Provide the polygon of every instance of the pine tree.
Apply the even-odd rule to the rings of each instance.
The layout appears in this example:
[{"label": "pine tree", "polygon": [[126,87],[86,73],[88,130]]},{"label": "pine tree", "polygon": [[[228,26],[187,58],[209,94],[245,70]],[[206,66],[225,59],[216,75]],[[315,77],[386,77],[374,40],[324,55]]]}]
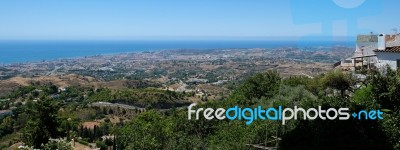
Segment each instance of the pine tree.
[{"label": "pine tree", "polygon": [[34,104],[32,109],[28,110],[29,114],[33,115],[32,116],[23,131],[23,141],[27,144],[36,148],[41,148],[41,144],[46,144],[49,140],[49,138],[56,138],[60,135],[57,129],[59,127],[59,123],[57,120],[57,113],[59,109],[59,105],[55,103],[48,99],[44,99],[44,100],[38,102]]}]

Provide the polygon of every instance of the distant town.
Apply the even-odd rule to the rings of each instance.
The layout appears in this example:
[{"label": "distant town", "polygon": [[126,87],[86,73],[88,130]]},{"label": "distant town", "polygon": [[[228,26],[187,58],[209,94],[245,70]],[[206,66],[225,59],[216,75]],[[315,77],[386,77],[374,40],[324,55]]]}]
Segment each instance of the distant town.
[{"label": "distant town", "polygon": [[[18,82],[14,82],[17,76],[19,82],[40,81],[51,82],[59,86],[64,87],[80,84],[84,85],[87,83],[70,83],[62,82],[63,78],[73,75],[95,78],[92,81],[102,82],[104,87],[109,82],[132,80],[139,80],[158,84],[161,88],[179,92],[186,91],[186,92],[195,91],[201,95],[216,95],[216,93],[226,93],[231,85],[239,80],[258,72],[271,69],[276,70],[283,76],[298,75],[305,75],[311,77],[328,71],[334,68],[332,64],[338,60],[351,56],[352,47],[335,46],[331,47],[309,47],[303,48],[289,47],[265,49],[207,49],[205,50],[191,49],[168,50],[153,52],[128,53],[115,55],[100,55],[69,59],[61,59],[57,60],[27,63],[18,63],[0,66],[0,77],[2,84],[7,86],[0,87],[0,91],[7,91],[19,86]],[[92,82],[88,85],[95,84]]]}]

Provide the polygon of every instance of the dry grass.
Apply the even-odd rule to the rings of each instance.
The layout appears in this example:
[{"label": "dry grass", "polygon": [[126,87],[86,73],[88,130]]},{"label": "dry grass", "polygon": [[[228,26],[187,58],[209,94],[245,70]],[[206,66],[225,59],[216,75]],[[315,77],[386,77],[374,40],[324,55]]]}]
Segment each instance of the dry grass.
[{"label": "dry grass", "polygon": [[2,93],[3,94],[5,95],[10,92],[18,88],[19,87],[31,85],[32,83],[49,84],[53,84],[59,87],[81,86],[82,87],[91,87],[96,88],[105,87],[113,89],[122,89],[130,87],[134,87],[138,85],[138,81],[122,79],[123,80],[104,81],[100,81],[92,77],[73,74],[68,74],[70,75],[60,76],[44,76],[28,78],[24,77],[19,77],[21,76],[11,78],[6,80],[0,80],[0,97]]}]

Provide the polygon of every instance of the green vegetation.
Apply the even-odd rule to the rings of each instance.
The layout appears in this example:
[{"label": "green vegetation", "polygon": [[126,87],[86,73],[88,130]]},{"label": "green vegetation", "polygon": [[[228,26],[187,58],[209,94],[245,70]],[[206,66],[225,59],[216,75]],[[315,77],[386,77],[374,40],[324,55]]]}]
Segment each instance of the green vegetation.
[{"label": "green vegetation", "polygon": [[352,85],[351,80],[352,82],[350,75],[342,73],[341,71],[334,71],[327,73],[322,79],[322,84],[324,87],[328,87],[340,91],[340,95],[343,97],[345,96],[345,92],[350,89],[351,85]]},{"label": "green vegetation", "polygon": [[[69,87],[63,92],[54,91],[58,88],[51,85],[22,87],[6,97],[24,102],[24,104],[17,105],[13,103],[8,104],[16,107],[13,111],[13,115],[3,117],[0,121],[0,135],[2,139],[13,136],[13,140],[1,143],[3,148],[21,141],[34,148],[53,149],[72,149],[67,141],[74,139],[84,145],[95,145],[101,149],[157,149],[252,149],[254,145],[259,145],[284,149],[400,149],[400,100],[400,73],[388,69],[385,74],[373,71],[364,82],[357,81],[349,75],[338,71],[334,71],[312,78],[301,76],[294,76],[283,78],[275,71],[270,71],[253,75],[237,85],[233,85],[234,89],[228,98],[224,100],[210,100],[195,107],[227,108],[237,105],[241,107],[255,107],[260,105],[264,108],[281,106],[288,107],[316,108],[320,105],[323,109],[345,107],[353,111],[379,109],[385,112],[382,120],[359,120],[351,118],[347,120],[290,120],[283,126],[280,121],[267,121],[257,120],[247,126],[243,120],[206,120],[202,117],[198,120],[187,120],[187,109],[175,109],[161,110],[157,109],[172,106],[187,105],[184,100],[193,93],[182,93],[160,90],[152,88],[115,90],[106,88],[96,89],[77,87]],[[139,106],[147,109],[126,109],[118,107],[95,107],[87,104],[101,101]],[[92,127],[84,123],[93,123]],[[62,138],[66,140],[49,140]],[[52,96],[58,94],[58,99]]]},{"label": "green vegetation", "polygon": [[[220,101],[213,101],[203,104],[197,107],[230,107],[237,104],[241,106],[252,106],[275,107],[279,105],[286,107],[293,107],[294,105],[305,108],[321,106],[326,109],[331,108],[347,107],[352,110],[371,109],[386,109],[391,110],[385,114],[385,120],[358,120],[352,119],[345,121],[335,120],[331,121],[315,120],[291,120],[283,127],[279,121],[256,121],[247,127],[243,121],[218,121],[214,120],[208,121],[203,119],[197,120],[187,120],[187,111],[179,110],[166,113],[162,113],[154,111],[143,113],[126,125],[118,130],[117,139],[119,147],[130,149],[216,149],[248,149],[245,144],[258,144],[263,143],[271,147],[278,145],[279,149],[399,149],[399,110],[393,106],[383,107],[384,99],[371,99],[376,81],[367,80],[368,85],[353,93],[351,92],[354,81],[347,75],[340,72],[332,72],[313,79],[302,77],[291,77],[281,80],[275,71],[262,74],[257,74],[243,82],[233,93],[228,100]],[[274,142],[276,137],[282,138],[282,141]],[[390,88],[400,89],[400,86],[394,85]],[[398,74],[391,74],[398,78]],[[385,77],[378,80],[387,80]],[[383,76],[375,74],[371,76]]]},{"label": "green vegetation", "polygon": [[188,102],[184,100],[185,96],[191,96],[190,93],[179,93],[171,91],[155,89],[151,88],[145,89],[130,89],[114,91],[109,89],[99,89],[88,97],[88,101],[92,102],[96,102],[100,101],[105,102],[121,103],[126,104],[142,107],[163,108],[169,108],[173,106],[177,107],[188,104]]},{"label": "green vegetation", "polygon": [[57,129],[59,127],[59,123],[57,119],[57,115],[56,115],[59,108],[56,103],[50,102],[52,101],[48,99],[44,99],[46,100],[39,101],[36,103],[34,103],[32,109],[27,109],[28,114],[31,114],[29,119],[24,129],[23,130],[23,142],[27,144],[27,145],[34,146],[34,148],[40,148],[42,144],[44,144],[48,143],[49,139],[52,138],[57,138],[62,135],[61,134]]},{"label": "green vegetation", "polygon": [[264,97],[270,98],[277,94],[279,91],[280,78],[278,73],[275,71],[270,71],[266,73],[258,73],[248,79],[234,91],[233,97],[230,99],[243,100],[247,100],[258,99]]},{"label": "green vegetation", "polygon": [[61,150],[69,150],[73,149],[72,144],[67,141],[63,140],[59,140],[51,139],[48,143],[43,146],[43,149],[46,150],[56,150],[54,149]]}]

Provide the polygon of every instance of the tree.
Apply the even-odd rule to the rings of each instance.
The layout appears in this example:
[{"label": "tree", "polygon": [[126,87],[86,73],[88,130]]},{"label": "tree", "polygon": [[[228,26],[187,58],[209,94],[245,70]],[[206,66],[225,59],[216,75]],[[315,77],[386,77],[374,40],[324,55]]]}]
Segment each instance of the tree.
[{"label": "tree", "polygon": [[103,141],[97,141],[96,144],[97,147],[101,149],[99,150],[106,150],[107,146]]},{"label": "tree", "polygon": [[373,96],[372,87],[373,86],[369,84],[365,87],[362,87],[362,88],[354,92],[353,99],[357,104],[363,104],[367,106],[368,106],[369,109],[378,109],[373,105],[376,105],[375,101],[376,101]]},{"label": "tree", "polygon": [[373,97],[382,107],[383,108],[393,110],[400,108],[400,102],[398,98],[400,97],[400,74],[399,74],[387,67],[385,75],[379,72],[376,72],[370,75],[368,81],[370,83]]},{"label": "tree", "polygon": [[118,147],[122,148],[131,149],[162,149],[164,142],[167,138],[165,137],[169,134],[165,134],[165,124],[161,123],[163,122],[162,115],[158,112],[153,110],[149,110],[149,111],[142,113],[130,123],[119,130],[119,135],[116,140],[118,141]]},{"label": "tree", "polygon": [[72,144],[67,141],[58,139],[50,139],[48,143],[43,146],[43,149],[46,150],[73,150]]},{"label": "tree", "polygon": [[0,121],[1,121],[0,126],[0,137],[4,136],[4,135],[12,133],[14,128],[14,121],[12,117],[10,116],[8,116],[6,117],[1,120]]},{"label": "tree", "polygon": [[246,100],[259,99],[263,97],[271,98],[272,97],[278,93],[279,89],[280,81],[281,79],[277,71],[272,71],[270,70],[265,73],[258,73],[244,81],[244,83],[242,84],[236,89],[231,98],[238,100],[239,99]]},{"label": "tree", "polygon": [[58,90],[57,86],[53,85],[52,85],[48,88],[47,93],[50,94],[54,94],[58,92]]},{"label": "tree", "polygon": [[344,97],[345,95],[346,90],[349,90],[352,84],[352,80],[350,76],[351,75],[345,74],[341,71],[330,71],[332,72],[328,72],[322,79],[322,85],[325,87],[327,87],[335,89],[340,91],[341,97]]},{"label": "tree", "polygon": [[32,91],[32,96],[34,97],[38,97],[39,96],[39,92],[37,91]]},{"label": "tree", "polygon": [[59,105],[55,103],[48,99],[45,99],[34,103],[32,110],[28,110],[31,117],[23,131],[23,141],[27,144],[34,147],[35,148],[41,148],[41,144],[46,144],[49,140],[49,138],[57,138],[59,134],[57,129],[59,126],[59,124],[57,120],[57,113],[59,109]]}]

